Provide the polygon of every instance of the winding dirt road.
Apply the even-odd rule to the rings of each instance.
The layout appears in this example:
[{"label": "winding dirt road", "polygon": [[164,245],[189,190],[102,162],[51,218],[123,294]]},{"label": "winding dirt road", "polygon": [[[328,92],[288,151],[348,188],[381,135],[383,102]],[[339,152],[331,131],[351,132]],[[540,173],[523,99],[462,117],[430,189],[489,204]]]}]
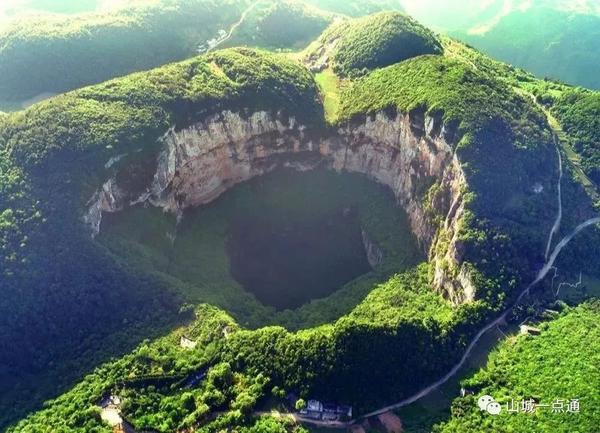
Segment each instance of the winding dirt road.
[{"label": "winding dirt road", "polygon": [[507,315],[523,298],[529,294],[531,289],[544,279],[553,266],[560,253],[578,233],[589,227],[600,223],[600,217],[591,218],[583,222],[558,242],[550,254],[549,254],[554,236],[558,233],[562,218],[562,194],[561,183],[563,175],[562,158],[560,151],[560,142],[555,133],[553,139],[558,155],[558,166],[559,172],[557,192],[558,207],[556,217],[548,237],[545,256],[547,261],[539,271],[534,280],[525,288],[511,305],[501,315],[481,329],[471,341],[460,360],[451,370],[438,380],[409,397],[397,402],[378,409],[346,422],[330,422],[301,417],[296,414],[287,414],[294,417],[297,421],[323,427],[334,428],[347,428],[367,418],[380,415],[411,404],[424,397],[444,384],[450,379],[455,376],[469,358],[482,336],[495,327],[505,322]]},{"label": "winding dirt road", "polygon": [[232,25],[229,30],[226,36],[215,45],[207,50],[206,53],[208,53],[216,49],[220,46],[225,42],[231,38],[234,32],[245,20],[247,15],[261,0],[256,0],[245,10],[243,12],[239,20]]},{"label": "winding dirt road", "polygon": [[[459,362],[445,375],[442,378],[411,396],[398,402],[368,413],[363,415],[354,421],[374,416],[409,405],[427,395],[445,383],[457,373],[465,363],[471,354],[473,350],[483,335],[496,326],[504,322],[508,314],[523,298],[529,294],[531,289],[543,280],[551,269],[563,248],[581,231],[590,226],[600,223],[600,217],[595,217],[585,221],[579,225],[569,234],[562,239],[555,247],[552,253],[546,260],[545,264],[538,273],[534,281],[525,288],[510,307],[505,310],[500,316],[480,330],[472,340]],[[562,217],[562,202],[561,183],[563,172],[558,138],[554,134],[554,143],[557,148],[559,165],[558,194],[558,201],[559,205],[556,218],[548,237],[547,251],[549,251],[551,246],[553,236],[558,232]]]},{"label": "winding dirt road", "polygon": [[562,160],[562,156],[560,150],[560,141],[555,133],[553,137],[554,142],[558,157],[559,171],[559,177],[557,185],[558,195],[558,213],[553,226],[549,235],[544,257],[547,262],[548,256],[549,255],[554,235],[558,233],[560,226],[562,218],[562,192],[561,183],[563,175]]}]

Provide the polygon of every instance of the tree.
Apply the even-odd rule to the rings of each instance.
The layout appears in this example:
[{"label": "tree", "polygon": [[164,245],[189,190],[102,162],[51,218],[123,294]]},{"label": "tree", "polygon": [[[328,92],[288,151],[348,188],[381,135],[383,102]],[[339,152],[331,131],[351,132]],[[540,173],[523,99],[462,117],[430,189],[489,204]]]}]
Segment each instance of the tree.
[{"label": "tree", "polygon": [[295,404],[295,409],[299,411],[305,408],[306,408],[306,401],[303,399],[301,398],[297,400]]}]

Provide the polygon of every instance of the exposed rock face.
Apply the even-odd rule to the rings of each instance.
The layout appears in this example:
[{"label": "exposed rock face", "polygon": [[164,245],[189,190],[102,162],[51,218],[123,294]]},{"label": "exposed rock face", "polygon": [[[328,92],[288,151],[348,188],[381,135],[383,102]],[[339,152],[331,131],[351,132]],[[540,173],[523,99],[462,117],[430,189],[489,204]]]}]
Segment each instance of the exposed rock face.
[{"label": "exposed rock face", "polygon": [[[159,156],[157,169],[152,183],[141,197],[129,197],[113,184],[106,185],[95,197],[85,221],[95,230],[99,229],[101,212],[119,210],[124,204],[145,201],[179,215],[186,208],[210,202],[234,185],[270,171],[279,166],[287,166],[302,170],[308,170],[318,165],[325,165],[335,170],[361,173],[391,188],[400,205],[407,211],[411,227],[422,249],[429,253],[434,269],[434,285],[455,303],[473,300],[474,292],[467,269],[461,267],[462,255],[456,231],[463,213],[461,186],[465,183],[463,171],[451,147],[452,135],[440,120],[417,113],[389,115],[383,112],[349,124],[336,130],[315,131],[297,123],[294,118],[285,118],[265,112],[258,112],[247,117],[227,111],[181,130],[171,129],[164,135],[164,149]],[[432,185],[436,186],[437,194],[426,194]]]},{"label": "exposed rock face", "polygon": [[96,235],[100,230],[100,225],[103,212],[116,212],[122,209],[125,193],[119,189],[114,178],[111,178],[103,184],[102,188],[94,194],[88,203],[88,210],[83,218],[85,223],[90,226],[94,235]]},{"label": "exposed rock face", "polygon": [[366,254],[369,265],[374,269],[381,264],[384,258],[384,254],[380,247],[370,238],[367,232],[363,229],[361,231],[362,239]]},{"label": "exposed rock face", "polygon": [[337,46],[340,41],[339,37],[335,37],[324,43],[321,45],[314,51],[309,54],[304,60],[305,65],[313,72],[319,72],[325,69],[329,66],[331,62],[331,58],[334,53]]}]

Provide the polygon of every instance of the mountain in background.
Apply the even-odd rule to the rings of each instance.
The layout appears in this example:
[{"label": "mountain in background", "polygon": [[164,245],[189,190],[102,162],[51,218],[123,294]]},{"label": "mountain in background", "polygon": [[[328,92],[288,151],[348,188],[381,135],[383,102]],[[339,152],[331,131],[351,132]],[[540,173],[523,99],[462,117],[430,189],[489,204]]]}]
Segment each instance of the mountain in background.
[{"label": "mountain in background", "polygon": [[401,10],[400,0],[328,1],[224,0],[87,0],[82,2],[39,0],[12,0],[0,3],[0,111],[14,111],[51,96],[87,85],[191,57],[219,47],[243,45],[274,49],[300,49],[313,40],[331,23],[335,16],[361,16],[384,10]]},{"label": "mountain in background", "polygon": [[[269,0],[132,0],[100,3],[130,6],[118,10],[28,17],[0,31],[0,92],[13,99],[72,90],[0,118],[0,430],[12,433],[109,433],[106,414],[117,412],[138,431],[177,432],[308,433],[281,413],[294,414],[310,397],[352,405],[355,417],[410,396],[468,359],[476,361],[489,347],[467,354],[468,341],[489,329],[505,341],[478,373],[461,381],[465,396],[449,401],[460,392],[454,379],[433,392],[447,396],[438,414],[417,402],[400,415],[404,430],[451,433],[482,431],[571,433],[596,431],[598,412],[588,411],[565,419],[554,414],[484,418],[474,401],[479,391],[502,389],[497,395],[535,396],[540,401],[577,396],[588,407],[598,407],[599,302],[576,306],[600,294],[600,230],[591,228],[600,205],[600,92],[542,79],[487,56],[448,36],[437,34],[406,15],[387,11],[353,19],[373,7],[399,7],[399,1],[310,2]],[[326,297],[314,297],[298,308],[278,311],[236,281],[230,240],[265,216],[271,230],[298,213],[298,222],[314,223],[335,234],[349,222],[360,223],[354,232],[366,255],[374,244],[384,261]],[[467,15],[454,8],[453,31],[487,35],[516,9],[527,14],[531,6],[494,1],[471,5]],[[277,167],[316,168],[300,189],[291,188],[286,177],[263,182]],[[539,335],[515,336],[498,324],[504,317],[513,325],[533,320]],[[546,3],[551,11],[596,15],[589,3]],[[338,176],[363,174],[393,189],[379,191]],[[299,249],[304,275],[307,264],[329,262]],[[354,247],[311,232],[339,252]],[[548,278],[530,291],[541,265]],[[230,186],[233,201],[214,200]],[[268,211],[265,203],[276,203],[282,211]],[[591,227],[574,238],[573,227]],[[307,205],[306,197],[318,199],[319,207]],[[497,314],[517,302],[509,316]],[[127,75],[154,64],[159,68]],[[287,394],[302,398],[290,404]]]},{"label": "mountain in background", "polygon": [[528,70],[541,77],[547,77],[564,81],[568,83],[596,89],[600,88],[600,54],[597,49],[600,38],[600,2],[588,0],[521,0],[459,1],[455,0],[435,1],[428,0],[420,2],[406,0],[402,3],[408,13],[430,26],[468,43],[490,55]]}]

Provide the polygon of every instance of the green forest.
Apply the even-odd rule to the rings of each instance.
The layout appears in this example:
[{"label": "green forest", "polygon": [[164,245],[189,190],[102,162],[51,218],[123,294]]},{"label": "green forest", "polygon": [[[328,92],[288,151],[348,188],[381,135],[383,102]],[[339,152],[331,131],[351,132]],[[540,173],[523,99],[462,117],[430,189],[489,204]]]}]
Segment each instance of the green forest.
[{"label": "green forest", "polygon": [[24,18],[2,28],[0,32],[0,100],[26,99],[44,92],[58,93],[160,65],[192,56],[195,52],[197,45],[234,21],[244,7],[244,3],[239,1],[214,2],[200,1],[180,1],[169,4],[127,9],[122,11],[65,17],[40,17]]},{"label": "green forest", "polygon": [[[590,432],[597,428],[596,408],[599,402],[597,386],[600,382],[598,367],[600,361],[597,346],[600,336],[600,328],[598,324],[600,305],[595,301],[563,312],[559,318],[540,325],[541,336],[511,336],[490,354],[487,365],[463,382],[463,386],[476,393],[454,401],[451,410],[451,419],[437,426],[433,431],[442,433],[479,431],[484,432],[526,432],[531,431],[574,432]],[[490,394],[503,405],[504,411],[497,417],[487,416],[476,407],[476,395]],[[516,402],[531,398],[541,405],[534,413],[509,413],[506,409]],[[569,411],[569,403],[572,399],[580,401],[580,407],[577,412]]]},{"label": "green forest", "polygon": [[580,13],[575,10],[562,10],[544,6],[534,7],[524,11],[513,11],[505,16],[488,31],[482,34],[471,34],[467,31],[449,31],[450,34],[476,47],[489,55],[528,70],[541,78],[547,77],[592,89],[600,89],[600,82],[596,74],[589,72],[597,68],[600,57],[596,49],[596,42],[600,36],[600,15]]},{"label": "green forest", "polygon": [[370,70],[397,63],[420,55],[431,54],[441,54],[442,50],[440,43],[431,31],[406,15],[388,12],[384,12],[348,21],[341,20],[330,27],[318,40],[317,47],[332,45],[334,52],[331,59],[333,70],[341,76],[355,76],[363,74]]},{"label": "green forest", "polygon": [[[286,392],[294,392],[303,397],[345,395],[348,402],[360,401],[376,403],[387,394],[402,389],[409,393],[417,385],[411,372],[389,381],[386,367],[379,370],[380,378],[368,378],[365,383],[355,380],[371,362],[387,362],[391,369],[400,355],[407,370],[419,369],[425,377],[433,378],[442,364],[422,365],[422,358],[407,359],[405,354],[409,346],[417,350],[435,350],[446,355],[436,358],[446,367],[456,356],[463,343],[456,331],[468,325],[464,319],[475,320],[473,305],[457,310],[427,288],[428,268],[424,265],[417,269],[394,277],[376,288],[353,312],[330,325],[292,333],[281,327],[267,327],[254,331],[240,329],[230,316],[214,307],[202,306],[197,309],[194,323],[152,343],[145,342],[129,355],[101,367],[74,388],[29,419],[8,431],[32,432],[44,425],[63,427],[75,432],[104,431],[94,405],[106,391],[116,391],[124,398],[123,407],[127,419],[138,429],[151,428],[166,432],[186,427],[215,411],[224,413],[203,427],[207,431],[218,431],[220,426],[246,424],[260,401],[270,394],[284,406]],[[199,370],[207,370],[207,379],[198,388],[181,389],[186,377]],[[199,344],[192,350],[181,348],[179,339],[183,334]],[[384,388],[364,387],[373,380],[378,380]],[[382,350],[391,355],[383,359],[378,355]],[[82,416],[82,408],[92,416]]]},{"label": "green forest", "polygon": [[[434,33],[403,13],[378,11],[401,8],[395,1],[281,3],[257,2],[224,48],[194,56],[197,45],[235,22],[251,2],[174,1],[102,14],[47,18],[0,33],[0,98],[17,99],[46,91],[65,92],[21,111],[0,114],[0,273],[3,295],[0,301],[0,427],[10,433],[109,433],[100,405],[108,396],[119,395],[121,416],[137,431],[180,432],[304,433],[308,430],[285,415],[296,410],[294,400],[318,399],[352,405],[355,417],[409,396],[440,378],[458,362],[477,331],[511,305],[546,262],[544,251],[557,211],[558,154],[563,160],[563,216],[551,246],[598,210],[600,101],[598,92],[538,78],[525,71],[494,60],[460,42]],[[397,181],[393,192],[364,175],[327,170],[335,164],[325,160],[289,178],[277,170],[227,189],[216,201],[177,215],[146,202],[103,215],[100,233],[94,238],[82,220],[94,196],[108,179],[116,179],[136,199],[152,181],[169,133],[189,131],[229,111],[267,131],[253,113],[268,112],[280,132],[285,124],[296,125],[288,136],[274,137],[275,148],[296,139],[313,158],[324,145],[349,149],[363,145],[381,120],[399,123],[391,157],[408,158],[417,144],[431,151],[431,157],[411,162],[411,202],[402,202]],[[598,302],[562,307],[556,318],[540,323],[540,336],[508,336],[491,354],[485,367],[460,382],[475,394],[454,400],[448,418],[435,425],[435,432],[499,431],[524,433],[540,426],[548,431],[589,433],[599,423],[595,412],[582,412],[578,418],[505,416],[490,418],[476,410],[474,399],[484,391],[501,398],[581,398],[588,408],[597,406]],[[252,221],[275,231],[311,222],[334,224],[341,235],[344,218],[353,219],[383,253],[378,264],[328,293],[286,309],[264,303],[233,276],[230,250],[234,223]],[[600,230],[592,228],[579,235],[556,263],[558,282],[585,273],[591,282],[598,275]],[[425,166],[438,164],[436,146],[443,146],[452,168],[439,176],[418,177]],[[457,302],[439,281],[441,273],[473,292]],[[517,310],[532,313],[547,307],[535,289]],[[262,173],[293,165],[280,154],[272,161],[260,161]],[[245,158],[232,137],[240,131],[229,130],[228,158]],[[547,295],[556,285],[551,273],[541,285]],[[299,272],[308,273],[321,256],[314,254]],[[382,163],[375,158],[366,165],[375,172]],[[41,66],[48,64],[44,78],[38,77]],[[314,59],[327,61],[315,69]]]},{"label": "green forest", "polygon": [[[156,335],[179,321],[178,310],[182,302],[168,285],[151,276],[132,274],[116,262],[101,245],[91,242],[88,231],[80,222],[81,210],[93,192],[111,155],[153,143],[176,118],[185,125],[189,116],[201,116],[207,109],[218,110],[236,104],[255,110],[273,104],[283,110],[286,105],[301,119],[319,119],[315,87],[307,71],[291,63],[282,61],[267,53],[243,50],[221,52],[151,72],[132,76],[55,98],[8,117],[1,131],[2,164],[0,201],[2,228],[0,239],[4,296],[2,302],[2,344],[13,349],[2,351],[3,377],[8,386],[24,387],[22,407],[27,408],[33,395],[44,398],[49,390],[74,380],[90,359],[102,360],[139,342],[145,335]],[[42,385],[35,377],[46,372],[50,364],[54,377],[48,385]],[[260,91],[261,99],[254,96],[264,79],[272,84]],[[75,250],[80,260],[72,261]],[[64,360],[53,366],[53,359]],[[218,100],[219,105],[206,103]]]},{"label": "green forest", "polygon": [[225,44],[231,46],[247,45],[277,50],[291,50],[303,48],[320,35],[323,31],[337,17],[334,13],[294,1],[259,1],[250,12],[246,19]]},{"label": "green forest", "polygon": [[[0,27],[0,110],[41,94],[55,94],[195,56],[201,47],[206,51],[208,40],[221,38],[217,32],[235,30],[230,41],[222,47],[244,45],[273,48],[298,48],[316,38],[337,13],[358,16],[382,10],[400,8],[396,1],[335,1],[307,3],[294,0],[286,2],[270,0],[251,1],[247,0],[171,0],[160,2],[141,0],[126,2],[124,7],[98,12],[81,2],[81,14],[67,6],[34,4],[30,7],[59,14],[37,14],[17,16]],[[243,12],[247,12],[247,20],[234,29],[234,25]]]}]

